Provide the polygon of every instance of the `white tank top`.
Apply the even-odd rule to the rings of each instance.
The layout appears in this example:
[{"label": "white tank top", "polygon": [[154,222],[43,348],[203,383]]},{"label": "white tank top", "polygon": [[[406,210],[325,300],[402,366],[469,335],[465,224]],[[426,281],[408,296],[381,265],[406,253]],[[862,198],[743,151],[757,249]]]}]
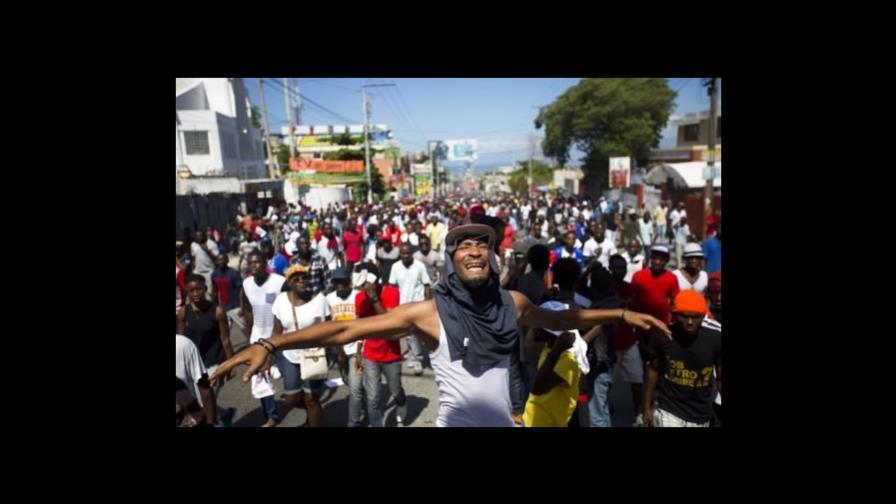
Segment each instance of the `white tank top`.
[{"label": "white tank top", "polygon": [[515,427],[511,415],[511,405],[509,387],[509,355],[496,366],[488,370],[478,377],[471,375],[462,365],[462,360],[451,361],[445,329],[440,320],[439,347],[429,355],[439,393],[439,409],[436,423],[438,427]]},{"label": "white tank top", "polygon": [[693,290],[702,295],[708,284],[708,274],[704,271],[700,271],[697,279],[695,283],[691,284],[680,270],[676,269],[674,273],[678,280],[680,291],[689,290]]}]

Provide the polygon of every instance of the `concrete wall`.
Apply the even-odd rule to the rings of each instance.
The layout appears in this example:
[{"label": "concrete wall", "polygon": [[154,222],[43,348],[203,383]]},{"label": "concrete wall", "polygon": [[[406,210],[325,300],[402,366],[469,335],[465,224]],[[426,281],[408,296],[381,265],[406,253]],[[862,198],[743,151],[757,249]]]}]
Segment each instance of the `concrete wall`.
[{"label": "concrete wall", "polygon": [[330,204],[349,202],[350,198],[349,191],[344,185],[335,185],[333,186],[311,186],[307,194],[304,195],[303,202],[307,205],[315,209],[325,209]]},{"label": "concrete wall", "polygon": [[242,188],[239,179],[232,177],[224,177],[220,178],[203,178],[177,179],[177,194],[188,194],[192,192],[196,194],[206,194],[214,192],[233,193],[242,193]]},{"label": "concrete wall", "polygon": [[[685,141],[685,128],[689,125],[679,125],[677,135],[677,147],[688,147],[698,145],[708,145],[709,135],[709,118],[705,119],[700,119],[699,126],[698,140],[694,141]],[[716,144],[721,144],[721,136],[717,135],[721,132],[717,127],[717,134]],[[719,118],[719,124],[721,121],[721,115]]]}]

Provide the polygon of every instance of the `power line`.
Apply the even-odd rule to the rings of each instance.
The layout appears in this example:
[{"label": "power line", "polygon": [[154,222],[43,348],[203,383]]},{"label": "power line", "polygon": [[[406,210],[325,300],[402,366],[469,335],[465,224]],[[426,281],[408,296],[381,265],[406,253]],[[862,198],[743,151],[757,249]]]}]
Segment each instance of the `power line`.
[{"label": "power line", "polygon": [[[332,110],[322,105],[302,94],[292,89],[287,90],[295,97],[298,96],[304,101],[314,106],[333,117],[348,124],[358,124],[360,121],[347,117]],[[283,85],[274,81],[268,81],[269,84],[273,84],[279,88],[278,91],[283,91]]]},{"label": "power line", "polygon": [[677,94],[693,80],[693,78],[687,78],[683,84],[675,91],[676,93]]},{"label": "power line", "polygon": [[400,103],[403,103],[407,110],[407,113],[415,129],[420,130],[419,125],[414,118],[411,112],[410,107],[398,85],[393,79],[389,79],[394,85],[394,90],[398,95]]},{"label": "power line", "polygon": [[396,120],[400,120],[405,123],[409,130],[413,130],[419,134],[421,132],[415,129],[408,118],[404,115],[403,111],[400,110],[397,105],[389,94],[385,92],[376,96],[382,96],[384,99],[383,103],[392,111],[396,118]]},{"label": "power line", "polygon": [[319,79],[311,79],[305,78],[304,81],[308,82],[312,82],[321,85],[337,88],[342,90],[346,90],[347,92],[356,93],[357,90],[345,87],[340,85],[329,83]]}]

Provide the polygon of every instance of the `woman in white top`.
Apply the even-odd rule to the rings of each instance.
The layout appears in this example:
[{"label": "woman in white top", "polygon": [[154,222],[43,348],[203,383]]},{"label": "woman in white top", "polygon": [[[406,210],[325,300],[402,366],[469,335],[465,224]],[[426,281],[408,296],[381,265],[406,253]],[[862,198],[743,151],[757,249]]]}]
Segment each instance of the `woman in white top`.
[{"label": "woman in white top", "polygon": [[[286,276],[290,290],[279,294],[273,305],[274,324],[273,335],[293,332],[330,319],[330,309],[322,292],[311,298],[311,288],[308,269],[305,265],[297,264],[287,269]],[[319,399],[323,388],[324,380],[302,380],[301,375],[301,364],[304,350],[284,350],[276,352],[276,363],[283,377],[284,399],[288,406],[308,409],[306,427],[318,427],[320,422],[321,406]]]},{"label": "woman in white top", "polygon": [[705,257],[699,244],[694,243],[690,243],[685,246],[683,255],[684,265],[683,267],[674,271],[675,276],[678,280],[680,290],[693,290],[703,295],[708,282],[708,276],[706,272],[700,269],[700,263]]}]

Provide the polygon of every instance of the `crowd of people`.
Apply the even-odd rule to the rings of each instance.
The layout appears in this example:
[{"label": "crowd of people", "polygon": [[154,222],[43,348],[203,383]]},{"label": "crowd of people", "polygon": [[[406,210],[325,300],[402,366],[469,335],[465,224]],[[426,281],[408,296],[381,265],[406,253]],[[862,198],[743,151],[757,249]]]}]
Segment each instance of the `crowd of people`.
[{"label": "crowd of people", "polygon": [[[249,366],[243,377],[250,393],[261,402],[265,428],[277,425],[288,411],[279,411],[273,381],[283,379],[283,404],[306,410],[306,427],[320,426],[321,391],[331,365],[337,366],[349,391],[348,426],[383,426],[381,376],[394,403],[399,427],[407,417],[407,398],[402,385],[402,366],[418,377],[431,367],[439,390],[438,426],[551,426],[608,427],[614,424],[610,391],[616,381],[623,381],[637,410],[634,426],[721,426],[721,218],[715,213],[706,219],[707,239],[697,244],[683,204],[664,201],[652,208],[627,208],[619,202],[542,195],[536,198],[444,198],[433,201],[406,200],[380,204],[334,204],[323,210],[285,202],[241,213],[222,230],[186,230],[176,249],[176,406],[178,426],[227,426],[234,411],[219,409],[216,394],[241,363]],[[236,354],[229,337],[234,326],[247,335],[249,346]],[[399,343],[406,336],[406,354]]]}]

